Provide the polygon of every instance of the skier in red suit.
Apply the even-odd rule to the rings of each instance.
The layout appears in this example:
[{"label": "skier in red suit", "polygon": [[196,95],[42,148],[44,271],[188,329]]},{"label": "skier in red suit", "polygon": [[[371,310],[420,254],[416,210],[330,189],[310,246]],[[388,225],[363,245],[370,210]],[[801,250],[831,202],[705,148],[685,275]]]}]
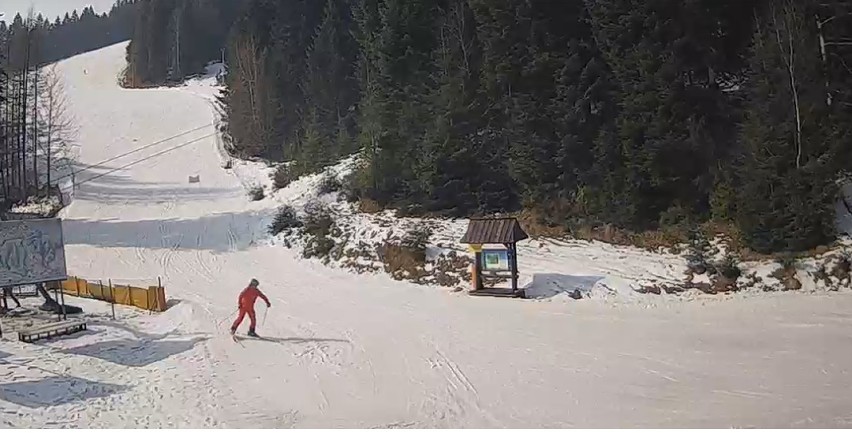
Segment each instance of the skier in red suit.
[{"label": "skier in red suit", "polygon": [[231,334],[234,334],[246,315],[248,315],[250,320],[250,327],[248,335],[253,337],[257,337],[256,331],[256,316],[254,306],[258,296],[266,302],[267,308],[272,307],[269,299],[258,289],[259,283],[257,279],[252,279],[248,287],[241,292],[238,299],[239,314],[231,328]]}]

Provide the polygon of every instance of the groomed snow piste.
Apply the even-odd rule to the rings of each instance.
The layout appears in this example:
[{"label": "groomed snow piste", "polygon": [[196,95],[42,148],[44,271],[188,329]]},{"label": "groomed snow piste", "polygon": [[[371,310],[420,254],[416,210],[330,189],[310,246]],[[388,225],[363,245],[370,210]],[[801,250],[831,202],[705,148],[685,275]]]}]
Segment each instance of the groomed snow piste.
[{"label": "groomed snow piste", "polygon": [[[78,176],[73,204],[63,211],[69,272],[83,278],[131,282],[163,280],[173,307],[158,315],[121,307],[112,321],[106,304],[71,298],[67,302],[84,307],[91,325],[88,333],[29,345],[7,338],[0,342],[0,427],[609,427],[849,427],[852,423],[852,299],[849,294],[770,294],[721,302],[666,302],[655,305],[594,299],[572,303],[473,298],[433,287],[396,282],[383,275],[356,275],[299,258],[297,251],[270,244],[265,230],[275,207],[289,198],[285,190],[268,200],[250,203],[245,192],[247,164],[223,171],[210,97],[215,91],[210,80],[197,80],[175,89],[123,90],[115,79],[124,66],[124,44],[73,58],[61,64],[70,101],[80,126],[81,164],[95,166]],[[576,243],[556,254],[532,245],[521,250],[522,272],[585,286],[648,274],[676,278],[675,260],[604,245]],[[225,332],[236,308],[236,295],[255,276],[274,304],[268,313],[259,305],[260,333],[270,340],[234,342]],[[200,176],[200,184],[189,184],[188,176]]]}]

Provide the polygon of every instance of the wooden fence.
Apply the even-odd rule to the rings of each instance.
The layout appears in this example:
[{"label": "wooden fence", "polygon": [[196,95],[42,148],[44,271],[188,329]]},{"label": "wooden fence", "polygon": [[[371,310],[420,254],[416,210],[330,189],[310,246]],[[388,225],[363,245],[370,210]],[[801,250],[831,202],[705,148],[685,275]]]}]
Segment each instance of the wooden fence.
[{"label": "wooden fence", "polygon": [[125,285],[115,285],[108,281],[106,285],[102,281],[94,282],[72,277],[67,280],[56,284],[57,288],[61,289],[63,293],[72,296],[96,299],[116,304],[132,306],[150,311],[161,312],[166,310],[166,298],[164,288],[160,286],[151,286],[147,288],[142,288]]}]

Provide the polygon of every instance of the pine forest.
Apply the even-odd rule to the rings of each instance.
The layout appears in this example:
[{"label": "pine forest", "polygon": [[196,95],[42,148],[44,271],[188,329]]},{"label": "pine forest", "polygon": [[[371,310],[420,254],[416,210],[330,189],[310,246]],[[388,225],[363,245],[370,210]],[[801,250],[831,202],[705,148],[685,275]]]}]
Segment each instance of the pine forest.
[{"label": "pine forest", "polygon": [[241,0],[144,0],[141,4],[128,54],[131,86],[157,85],[199,70],[209,61],[224,58],[227,67],[226,90],[221,99],[231,149],[236,156],[293,162],[282,167],[281,179],[317,171],[347,155],[359,153],[360,166],[347,187],[361,202],[407,214],[457,217],[521,211],[541,225],[571,232],[590,227],[610,227],[637,232],[675,228],[690,229],[712,222],[734,227],[747,247],[759,252],[801,251],[831,242],[838,185],[850,175],[852,86],[852,6],[843,1],[789,0]]}]

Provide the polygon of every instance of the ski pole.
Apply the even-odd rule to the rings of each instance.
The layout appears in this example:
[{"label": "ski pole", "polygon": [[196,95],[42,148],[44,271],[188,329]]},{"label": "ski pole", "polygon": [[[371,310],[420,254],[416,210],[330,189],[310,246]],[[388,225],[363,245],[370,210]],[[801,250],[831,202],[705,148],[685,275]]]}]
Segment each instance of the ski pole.
[{"label": "ski pole", "polygon": [[269,308],[268,306],[264,311],[264,313],[262,321],[262,326],[266,325],[265,324],[265,321]]},{"label": "ski pole", "polygon": [[230,318],[235,313],[239,311],[239,308],[235,310],[227,316],[217,322],[216,326],[217,330],[221,325],[224,322]]}]

